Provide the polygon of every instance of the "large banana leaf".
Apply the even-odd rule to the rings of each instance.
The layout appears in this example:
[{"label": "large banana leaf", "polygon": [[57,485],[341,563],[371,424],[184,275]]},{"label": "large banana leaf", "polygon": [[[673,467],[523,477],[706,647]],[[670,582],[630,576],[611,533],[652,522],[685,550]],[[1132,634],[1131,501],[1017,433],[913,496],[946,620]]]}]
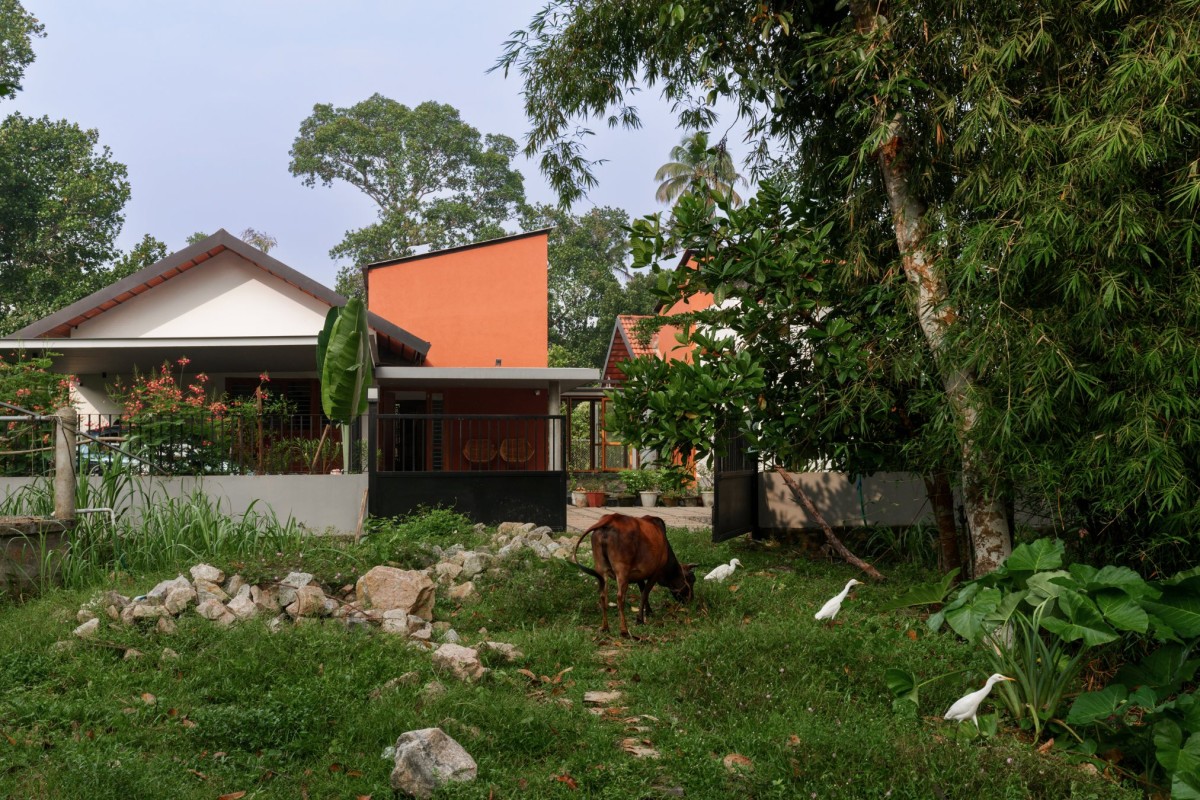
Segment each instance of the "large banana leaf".
[{"label": "large banana leaf", "polygon": [[321,379],[321,396],[323,412],[331,419],[347,425],[367,409],[367,389],[373,381],[373,368],[370,352],[366,310],[361,300],[352,297],[343,308],[330,310],[323,330],[318,338],[318,357]]}]

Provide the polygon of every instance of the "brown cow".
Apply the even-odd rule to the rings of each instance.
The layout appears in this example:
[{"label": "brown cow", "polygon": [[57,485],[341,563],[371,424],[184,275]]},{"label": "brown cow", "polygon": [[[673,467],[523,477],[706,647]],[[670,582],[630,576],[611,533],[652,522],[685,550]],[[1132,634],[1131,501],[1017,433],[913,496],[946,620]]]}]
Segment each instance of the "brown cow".
[{"label": "brown cow", "polygon": [[[643,625],[650,610],[649,593],[658,582],[669,589],[678,602],[687,602],[692,598],[695,579],[692,570],[695,564],[679,564],[667,538],[664,520],[655,516],[636,517],[615,513],[606,515],[582,534],[576,543],[572,559],[580,569],[598,579],[603,633],[609,630],[607,614],[607,580],[614,579],[617,583],[617,599],[621,637],[630,637],[625,616],[625,602],[629,583],[636,582],[641,590],[641,603],[637,622]],[[592,534],[592,547],[595,570],[578,564],[577,557],[579,545],[588,534]]]}]

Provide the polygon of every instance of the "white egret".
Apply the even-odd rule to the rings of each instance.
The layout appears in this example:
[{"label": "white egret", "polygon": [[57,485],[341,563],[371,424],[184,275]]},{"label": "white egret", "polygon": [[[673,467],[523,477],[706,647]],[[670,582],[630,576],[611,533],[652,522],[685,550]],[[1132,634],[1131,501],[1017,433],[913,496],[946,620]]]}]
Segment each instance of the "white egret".
[{"label": "white egret", "polygon": [[735,557],[727,564],[722,564],[704,576],[704,580],[722,582],[734,572],[736,567],[742,566],[741,562]]},{"label": "white egret", "polygon": [[822,607],[815,615],[815,619],[820,620],[833,620],[840,609],[842,603],[853,586],[862,585],[860,581],[851,578],[847,583],[842,591],[825,603]]},{"label": "white egret", "polygon": [[969,720],[973,721],[978,729],[978,722],[976,716],[979,706],[988,695],[994,684],[1003,681],[1015,681],[1015,679],[998,673],[990,676],[983,687],[960,698],[945,712],[944,718],[948,720],[963,721]]}]

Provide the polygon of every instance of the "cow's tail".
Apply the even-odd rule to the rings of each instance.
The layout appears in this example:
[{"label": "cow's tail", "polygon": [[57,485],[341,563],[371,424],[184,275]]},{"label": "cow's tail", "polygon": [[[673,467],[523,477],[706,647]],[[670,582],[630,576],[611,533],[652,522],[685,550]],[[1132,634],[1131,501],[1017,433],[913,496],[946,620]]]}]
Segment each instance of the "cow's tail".
[{"label": "cow's tail", "polygon": [[598,580],[603,581],[603,577],[595,570],[580,564],[577,559],[578,549],[583,540],[594,531],[605,526],[602,522],[594,525],[583,532],[577,540],[574,547],[571,560],[575,566],[585,573],[594,577]]}]

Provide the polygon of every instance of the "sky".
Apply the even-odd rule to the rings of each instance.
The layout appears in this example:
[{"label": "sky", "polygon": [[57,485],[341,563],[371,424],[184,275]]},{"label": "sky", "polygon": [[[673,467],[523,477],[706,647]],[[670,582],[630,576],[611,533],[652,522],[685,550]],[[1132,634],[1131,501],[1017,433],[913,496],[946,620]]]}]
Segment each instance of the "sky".
[{"label": "sky", "polygon": [[[524,115],[519,77],[489,73],[511,31],[525,27],[544,0],[463,0],[454,4],[425,0],[104,0],[21,0],[45,26],[46,37],[33,42],[36,56],[15,99],[0,104],[0,112],[65,119],[98,131],[100,141],[128,170],[132,193],[118,245],[126,251],[149,233],[177,251],[193,232],[260,230],[279,240],[270,255],[332,288],[338,266],[327,254],[348,231],[374,222],[375,205],[349,185],[308,188],[288,171],[289,151],[301,124],[319,102],[347,108],[377,92],[411,107],[429,99],[456,107],[464,120],[483,133],[506,133],[522,144],[529,125]],[[640,131],[613,131],[599,125],[587,156],[608,160],[598,171],[599,185],[573,212],[580,213],[591,205],[611,205],[638,216],[656,211],[654,173],[682,137],[667,106],[648,92],[640,105],[645,125]],[[520,155],[514,165],[523,173],[529,201],[553,202],[557,199],[532,162]]]}]

